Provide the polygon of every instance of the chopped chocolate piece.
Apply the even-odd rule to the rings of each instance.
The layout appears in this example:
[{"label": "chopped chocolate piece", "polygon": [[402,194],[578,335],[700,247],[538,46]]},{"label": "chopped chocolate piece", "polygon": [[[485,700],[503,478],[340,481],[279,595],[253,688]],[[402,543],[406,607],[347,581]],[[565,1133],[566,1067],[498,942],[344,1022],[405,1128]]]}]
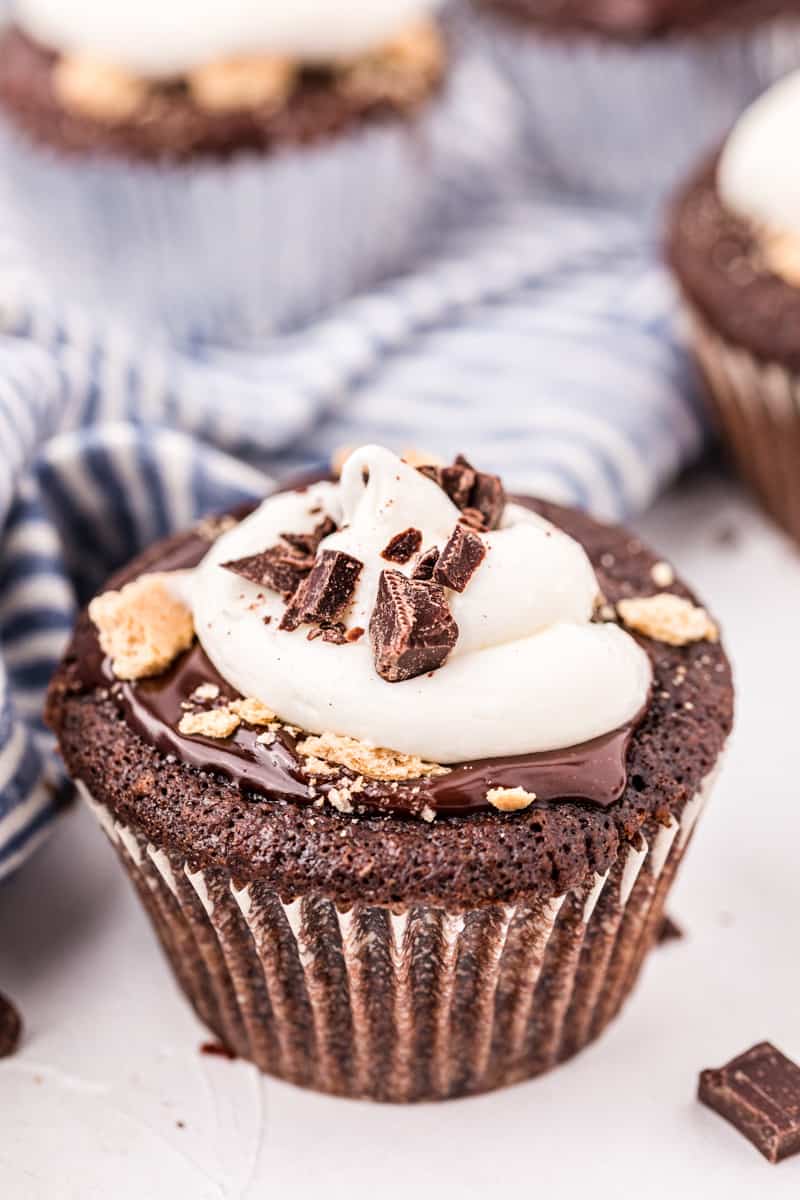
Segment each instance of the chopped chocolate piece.
[{"label": "chopped chocolate piece", "polygon": [[415,528],[409,528],[404,531],[395,535],[389,542],[382,552],[382,557],[390,561],[403,564],[407,563],[414,554],[418,552],[422,541],[422,532]]},{"label": "chopped chocolate piece", "polygon": [[299,553],[313,558],[316,554],[321,541],[337,530],[336,524],[331,518],[326,516],[310,533],[298,534],[289,532],[285,532],[280,535],[283,541]]},{"label": "chopped chocolate piece", "polygon": [[701,1071],[698,1096],[700,1101],[724,1117],[758,1149],[773,1164],[800,1151],[800,1068],[767,1041],[755,1046],[720,1069]]},{"label": "chopped chocolate piece", "polygon": [[479,532],[484,532],[488,531],[488,526],[482,514],[475,508],[468,507],[463,510],[460,519],[461,523]]},{"label": "chopped chocolate piece", "polygon": [[353,643],[361,639],[365,632],[364,628],[359,626],[355,626],[348,630],[346,636],[346,641]]},{"label": "chopped chocolate piece", "polygon": [[205,1055],[224,1058],[233,1061],[237,1059],[238,1055],[226,1045],[219,1041],[208,1041],[201,1044],[200,1051]]},{"label": "chopped chocolate piece", "polygon": [[487,529],[492,530],[498,528],[505,507],[506,497],[502,482],[498,476],[486,473],[478,472],[475,485],[471,497],[471,506],[482,515]]},{"label": "chopped chocolate piece", "polygon": [[286,600],[293,595],[303,580],[307,577],[313,566],[313,557],[281,546],[275,546],[257,554],[222,564],[224,568],[248,580],[277,592]]},{"label": "chopped chocolate piece", "polygon": [[349,554],[334,550],[324,550],[317,558],[311,571],[298,587],[285,612],[280,625],[280,629],[291,630],[306,622],[319,624],[335,622],[351,600],[364,564]]},{"label": "chopped chocolate piece", "polygon": [[340,621],[328,624],[323,624],[322,629],[323,641],[335,644],[344,644],[346,640],[346,634],[345,627]]},{"label": "chopped chocolate piece", "polygon": [[449,609],[444,589],[438,584],[430,581],[410,580],[398,571],[384,570],[381,575],[376,602],[369,628],[377,672],[389,682],[406,680],[436,669],[442,665],[458,639],[458,627]]},{"label": "chopped chocolate piece", "polygon": [[433,581],[460,593],[464,591],[470,580],[486,555],[486,547],[479,534],[459,523],[455,528],[439,557],[433,573]]},{"label": "chopped chocolate piece", "polygon": [[665,915],[662,922],[657,938],[658,945],[669,941],[683,939],[685,935],[681,927],[669,916]]},{"label": "chopped chocolate piece", "polygon": [[439,552],[438,548],[434,546],[421,555],[412,572],[411,578],[414,580],[427,581],[432,579],[435,568],[439,558]]},{"label": "chopped chocolate piece", "polygon": [[467,523],[478,528],[476,513],[480,516],[483,530],[498,528],[505,505],[506,497],[501,481],[498,476],[475,470],[463,455],[458,455],[451,466],[443,467],[423,465],[416,469],[422,474],[438,483],[457,507],[467,514]]},{"label": "chopped chocolate piece", "polygon": [[11,1056],[16,1050],[19,1044],[22,1028],[22,1021],[16,1008],[10,1000],[0,993],[0,1059]]}]

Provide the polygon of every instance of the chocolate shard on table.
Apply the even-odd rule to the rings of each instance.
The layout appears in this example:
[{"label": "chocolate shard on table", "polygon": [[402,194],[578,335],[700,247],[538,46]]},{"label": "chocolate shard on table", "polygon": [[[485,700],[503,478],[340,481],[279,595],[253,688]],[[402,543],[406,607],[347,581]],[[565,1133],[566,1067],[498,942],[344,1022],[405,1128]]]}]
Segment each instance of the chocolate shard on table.
[{"label": "chocolate shard on table", "polygon": [[403,681],[437,669],[442,665],[455,645],[458,637],[458,627],[450,611],[444,589],[433,581],[411,580],[398,571],[384,570],[381,575],[376,602],[369,629],[377,672],[389,682]]},{"label": "chocolate shard on table", "polygon": [[289,603],[280,625],[280,629],[293,630],[305,623],[332,625],[342,614],[353,597],[363,565],[360,560],[344,552],[336,550],[323,550],[318,556],[309,574],[303,579]]},{"label": "chocolate shard on table", "polygon": [[413,569],[411,576],[412,580],[417,580],[428,581],[432,579],[434,570],[438,561],[439,555],[439,550],[435,545],[423,553],[419,558]]},{"label": "chocolate shard on table", "polygon": [[685,935],[683,930],[669,915],[665,915],[662,921],[657,937],[658,944],[662,944],[671,941],[684,939]]},{"label": "chocolate shard on table", "polygon": [[487,553],[486,546],[478,533],[458,523],[443,548],[433,571],[433,581],[462,594]]},{"label": "chocolate shard on table", "polygon": [[726,1119],[741,1133],[773,1164],[800,1151],[800,1067],[768,1042],[761,1042],[720,1069],[704,1070],[700,1076],[698,1095],[700,1101]]},{"label": "chocolate shard on table", "polygon": [[424,475],[438,484],[466,517],[467,523],[487,531],[498,528],[505,507],[506,494],[499,476],[475,470],[463,455],[458,455],[451,466],[432,466],[426,464],[416,468]]},{"label": "chocolate shard on table", "polygon": [[422,541],[422,532],[418,529],[411,527],[395,535],[380,554],[384,559],[401,564],[405,564],[419,551]]},{"label": "chocolate shard on table", "polygon": [[299,585],[309,574],[313,565],[313,556],[280,546],[274,546],[256,554],[222,564],[224,568],[249,581],[278,593],[287,601],[295,592]]}]

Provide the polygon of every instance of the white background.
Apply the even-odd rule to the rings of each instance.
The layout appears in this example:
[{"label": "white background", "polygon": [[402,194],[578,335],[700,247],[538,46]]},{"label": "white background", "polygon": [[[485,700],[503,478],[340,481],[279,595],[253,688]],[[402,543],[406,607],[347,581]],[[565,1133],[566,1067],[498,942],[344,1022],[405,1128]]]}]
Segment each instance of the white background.
[{"label": "white background", "polygon": [[800,1157],[771,1168],[733,1129],[693,1100],[699,1068],[718,1065],[765,1037],[800,1061],[800,955],[798,951],[800,796],[796,777],[800,752],[800,556],[757,515],[732,485],[711,474],[688,483],[639,523],[644,534],[691,579],[720,617],[736,669],[739,694],[737,729],[723,775],[669,907],[689,936],[654,951],[635,996],[609,1033],[575,1060],[540,1080],[483,1098],[405,1109],[331,1100],[268,1080],[244,1063],[212,1059],[197,1052],[205,1033],[179,996],[129,886],[91,817],[79,810],[68,816],[44,850],[0,894],[0,989],[14,997],[26,1018],[25,1042],[16,1057],[0,1063],[0,1195],[5,1200],[240,1200],[262,1196],[328,1200],[425,1200],[429,1197],[537,1196],[556,1185],[559,1198],[753,1199],[800,1197]]}]

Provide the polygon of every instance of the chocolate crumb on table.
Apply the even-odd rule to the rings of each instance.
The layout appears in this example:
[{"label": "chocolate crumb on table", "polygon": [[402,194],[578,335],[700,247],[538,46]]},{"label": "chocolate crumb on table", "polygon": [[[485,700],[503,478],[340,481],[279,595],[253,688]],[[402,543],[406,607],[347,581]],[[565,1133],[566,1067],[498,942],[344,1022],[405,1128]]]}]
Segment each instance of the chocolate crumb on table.
[{"label": "chocolate crumb on table", "polygon": [[19,1012],[11,1001],[0,993],[0,1059],[11,1056],[18,1049],[22,1031],[22,1022]]},{"label": "chocolate crumb on table", "polygon": [[698,1097],[700,1101],[726,1119],[773,1164],[800,1152],[800,1067],[785,1056],[769,1042],[761,1042],[720,1069],[703,1070],[700,1075]]},{"label": "chocolate crumb on table", "polygon": [[684,939],[685,935],[683,930],[669,915],[665,915],[662,922],[657,938],[657,943],[660,945],[671,941]]},{"label": "chocolate crumb on table", "polygon": [[201,1044],[200,1049],[201,1053],[205,1055],[224,1058],[232,1061],[237,1059],[238,1055],[221,1041],[208,1041]]}]

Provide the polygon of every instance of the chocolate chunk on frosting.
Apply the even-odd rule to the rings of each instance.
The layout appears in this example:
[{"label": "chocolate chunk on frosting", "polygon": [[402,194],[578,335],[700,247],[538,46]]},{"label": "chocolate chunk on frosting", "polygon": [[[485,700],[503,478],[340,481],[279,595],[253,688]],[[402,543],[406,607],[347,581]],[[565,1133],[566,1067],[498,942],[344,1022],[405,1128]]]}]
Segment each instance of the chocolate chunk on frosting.
[{"label": "chocolate chunk on frosting", "polygon": [[499,476],[475,470],[463,455],[458,455],[452,465],[443,467],[424,464],[417,468],[422,474],[436,482],[462,512],[467,524],[486,530],[498,529],[506,503],[506,494]]},{"label": "chocolate chunk on frosting", "polygon": [[439,558],[439,551],[438,547],[434,546],[420,556],[412,572],[411,578],[414,580],[431,580],[437,563]]},{"label": "chocolate chunk on frosting", "polygon": [[411,580],[398,571],[384,570],[381,574],[376,602],[369,629],[377,672],[388,682],[400,682],[440,668],[458,640],[458,627],[449,609],[445,592],[441,585],[431,581]]},{"label": "chocolate chunk on frosting", "polygon": [[307,577],[313,566],[313,557],[307,553],[277,545],[259,553],[224,563],[223,567],[249,581],[277,592],[287,600],[294,594],[302,581]]},{"label": "chocolate chunk on frosting", "polygon": [[353,597],[363,566],[362,562],[353,556],[338,550],[323,550],[316,559],[310,572],[300,584],[290,601],[280,625],[280,629],[293,630],[306,623],[331,625],[337,621]]},{"label": "chocolate chunk on frosting", "polygon": [[332,518],[325,516],[317,525],[312,533],[299,533],[285,532],[281,534],[281,538],[298,553],[310,556],[313,560],[319,548],[321,541],[334,532],[337,527]]},{"label": "chocolate chunk on frosting", "polygon": [[479,534],[459,523],[443,548],[434,568],[432,576],[433,581],[457,592],[462,593],[487,554],[486,546]]},{"label": "chocolate chunk on frosting", "polygon": [[420,530],[412,527],[395,535],[380,554],[384,559],[401,564],[407,563],[419,550],[422,540],[422,534]]}]

